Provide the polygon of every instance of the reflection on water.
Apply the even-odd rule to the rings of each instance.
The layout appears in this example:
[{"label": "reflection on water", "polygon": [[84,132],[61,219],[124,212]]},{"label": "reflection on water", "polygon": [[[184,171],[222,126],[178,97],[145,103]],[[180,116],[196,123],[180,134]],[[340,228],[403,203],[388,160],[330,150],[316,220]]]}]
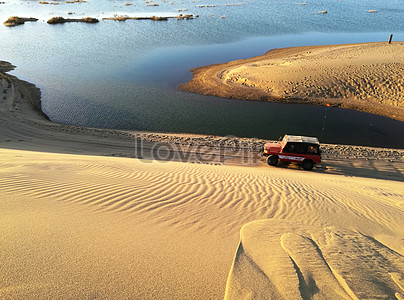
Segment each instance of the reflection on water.
[{"label": "reflection on water", "polygon": [[[43,108],[52,120],[65,123],[101,127],[172,132],[184,132],[269,138],[276,138],[286,132],[292,134],[320,135],[326,108],[306,105],[290,105],[239,101],[191,94],[176,90],[175,86],[190,79],[189,69],[198,66],[260,55],[271,49],[280,47],[377,41],[387,40],[389,34],[394,33],[394,40],[404,40],[403,9],[399,0],[383,3],[373,0],[318,1],[301,5],[294,0],[274,1],[234,1],[216,0],[217,7],[199,8],[201,4],[213,4],[212,0],[206,1],[187,0],[172,4],[158,0],[159,7],[146,7],[143,1],[132,1],[134,5],[125,7],[124,1],[95,0],[79,4],[41,5],[34,1],[9,1],[0,6],[0,17],[5,19],[12,15],[39,17],[40,21],[13,28],[0,27],[0,35],[5,43],[0,43],[1,59],[10,61],[19,67],[12,73],[36,84],[43,90]],[[404,141],[398,137],[404,130],[404,123],[394,121],[387,118],[351,111],[328,108],[323,142],[404,147]],[[74,17],[91,16],[99,18],[115,14],[142,15],[175,15],[183,8],[188,8],[187,13],[200,14],[198,19],[186,21],[170,20],[166,22],[140,21],[129,20],[125,22],[103,21],[97,24],[72,23],[53,26],[44,23],[48,18],[60,15],[68,18],[67,11],[74,11]],[[324,9],[328,11],[327,16],[315,13]],[[377,14],[369,14],[369,9],[377,9]],[[244,4],[239,6],[229,6],[225,4]]]}]

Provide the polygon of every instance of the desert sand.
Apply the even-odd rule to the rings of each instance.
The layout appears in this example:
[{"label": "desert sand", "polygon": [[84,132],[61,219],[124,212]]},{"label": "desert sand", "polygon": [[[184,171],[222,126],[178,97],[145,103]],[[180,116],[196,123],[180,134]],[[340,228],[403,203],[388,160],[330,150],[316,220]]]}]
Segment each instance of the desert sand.
[{"label": "desert sand", "polygon": [[404,191],[403,187],[404,150],[335,145],[323,145],[324,161],[312,171],[306,172],[295,166],[272,168],[267,166],[258,153],[263,141],[224,137],[147,133],[78,127],[50,122],[40,110],[40,92],[36,87],[3,72],[13,69],[10,64],[0,63],[0,89],[3,93],[0,104],[0,299],[50,298],[189,299],[272,299],[403,299],[404,249]]},{"label": "desert sand", "polygon": [[276,49],[272,50],[261,56],[193,69],[193,79],[188,83],[179,86],[180,89],[191,92],[230,98],[278,102],[303,103],[338,106],[386,116],[404,122],[404,42],[395,42],[390,44],[386,43],[375,43],[323,46],[316,46]]}]

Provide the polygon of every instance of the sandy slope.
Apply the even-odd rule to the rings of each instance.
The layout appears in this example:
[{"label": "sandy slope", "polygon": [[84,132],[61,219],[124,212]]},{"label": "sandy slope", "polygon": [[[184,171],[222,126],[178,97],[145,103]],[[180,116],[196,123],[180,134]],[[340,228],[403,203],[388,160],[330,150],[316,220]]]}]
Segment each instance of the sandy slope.
[{"label": "sandy slope", "polygon": [[225,299],[232,299],[249,298],[254,299],[404,299],[404,261],[403,256],[363,231],[332,226],[321,227],[308,225],[297,222],[282,220],[263,220],[250,223],[244,226],[241,232],[241,240],[232,269],[229,276]]},{"label": "sandy slope", "polygon": [[271,50],[263,56],[193,69],[193,79],[189,82],[178,87],[186,91],[231,98],[267,101],[294,102],[325,105],[330,104],[386,116],[395,119],[404,121],[404,43],[399,41],[391,44],[381,43],[354,44],[330,46],[315,46],[279,49]]},{"label": "sandy slope", "polygon": [[[290,258],[295,262],[308,282],[307,293],[313,293],[314,282],[319,296],[348,290],[331,276],[327,265],[337,270],[357,298],[365,298],[366,290],[375,294],[392,295],[392,291],[401,292],[389,274],[402,273],[404,248],[403,237],[404,219],[402,182],[350,177],[289,169],[261,167],[214,166],[169,162],[165,163],[123,158],[85,156],[11,150],[1,150],[0,216],[0,297],[5,299],[98,297],[123,298],[223,298],[226,279],[238,241],[240,227],[254,220],[269,219],[263,223],[246,225],[242,231],[243,257],[255,263],[240,267],[240,248],[236,257],[227,288],[227,297],[235,298],[250,292],[268,294],[277,289],[289,299],[289,295],[299,295],[298,276]],[[248,281],[259,272],[262,281]],[[284,294],[280,287],[285,287],[289,294]],[[333,244],[329,244],[330,236],[335,237]],[[323,258],[318,253],[317,247],[323,251]]]},{"label": "sandy slope", "polygon": [[[72,299],[85,298],[199,299],[267,295],[302,295],[304,299],[335,293],[353,298],[401,295],[404,247],[403,176],[404,171],[403,150],[331,145],[325,145],[325,161],[310,173],[295,166],[270,168],[260,159],[257,150],[261,141],[234,138],[166,135],[85,128],[51,123],[36,108],[39,102],[36,87],[0,72],[0,83],[3,94],[0,103],[0,299],[55,298]],[[161,151],[159,160],[150,160],[156,157],[156,147]],[[165,162],[166,158],[192,163]]]}]

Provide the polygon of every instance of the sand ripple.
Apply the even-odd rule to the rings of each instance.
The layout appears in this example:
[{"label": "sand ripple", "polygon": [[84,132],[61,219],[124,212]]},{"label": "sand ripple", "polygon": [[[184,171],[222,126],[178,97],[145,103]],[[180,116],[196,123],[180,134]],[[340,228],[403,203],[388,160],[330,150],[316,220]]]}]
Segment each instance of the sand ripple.
[{"label": "sand ripple", "polygon": [[[46,159],[42,162],[5,162],[0,166],[4,175],[0,179],[0,192],[5,194],[24,195],[37,198],[76,203],[89,206],[95,211],[108,211],[113,213],[140,214],[158,218],[158,223],[164,223],[189,229],[203,227],[210,231],[232,232],[251,220],[270,218],[279,219],[294,219],[306,224],[326,226],[340,223],[340,216],[344,215],[345,222],[366,229],[369,223],[373,229],[378,226],[394,231],[398,231],[398,224],[390,221],[402,218],[403,197],[402,190],[382,187],[377,180],[346,179],[342,177],[312,173],[310,177],[304,171],[268,168],[248,168],[156,162],[136,160],[130,160],[126,163],[93,163],[84,159],[66,162],[61,161],[50,163]],[[35,178],[17,170],[28,168],[38,170]],[[55,178],[49,178],[48,172],[58,172],[59,176]]]},{"label": "sand ripple", "polygon": [[[176,270],[178,261],[194,265],[192,272],[201,272],[200,278],[206,278],[212,271],[223,276],[223,285],[214,287],[216,291],[223,289],[226,273],[231,263],[231,254],[237,242],[241,227],[241,241],[229,277],[226,296],[230,298],[246,298],[273,297],[281,299],[336,298],[390,298],[402,295],[403,253],[402,230],[404,223],[402,182],[350,177],[291,169],[262,167],[245,167],[152,161],[123,158],[100,157],[1,150],[0,167],[0,207],[14,216],[12,221],[7,213],[0,218],[5,227],[0,227],[3,235],[0,239],[0,255],[14,258],[11,263],[23,268],[26,260],[23,240],[30,239],[30,245],[41,245],[36,263],[45,271],[55,276],[42,281],[36,269],[23,271],[37,279],[42,286],[31,280],[29,287],[21,286],[18,280],[0,288],[0,292],[11,297],[18,294],[25,295],[33,288],[39,296],[51,295],[54,289],[45,287],[50,282],[59,282],[58,275],[79,268],[79,276],[89,276],[83,268],[69,266],[84,246],[95,260],[104,260],[103,255],[108,255],[112,261],[108,272],[115,272],[115,267],[123,268],[135,260],[139,262],[122,272],[128,276],[141,266],[146,272],[150,265],[160,270],[160,263],[168,264],[163,281],[170,281],[175,286],[170,270]],[[140,259],[131,257],[130,250],[145,251],[133,236],[140,226],[148,230],[142,235],[143,243],[157,235],[148,251]],[[41,236],[51,230],[41,216],[64,218],[62,235],[54,234],[42,240]],[[63,265],[58,272],[53,267],[39,264],[50,255],[63,255]],[[24,239],[16,240],[12,234],[19,228],[9,224],[19,224],[26,217],[30,217],[32,228],[23,230]],[[16,278],[20,277],[13,267],[0,266],[0,282],[12,275]],[[176,280],[184,280],[187,294],[194,280],[182,278],[179,272]],[[94,250],[90,247],[94,241],[87,225],[98,237],[99,246]],[[150,249],[154,249],[154,257],[160,257],[159,261],[152,263],[149,254]],[[78,232],[84,237],[81,246],[76,248]],[[140,285],[133,287],[140,297],[144,291]],[[100,221],[101,231],[92,223],[86,219]],[[208,295],[207,285],[201,281],[201,291]],[[146,275],[158,281],[159,272]],[[63,251],[66,242],[71,245],[67,254]],[[96,275],[106,282],[110,280],[109,276]],[[26,206],[33,207],[34,213],[24,210]],[[230,261],[217,261],[218,255]],[[195,251],[203,246],[203,250],[196,256]],[[125,256],[113,256],[126,250]],[[88,279],[82,286],[87,286],[92,279]],[[218,281],[216,276],[206,282]],[[106,239],[110,248],[103,247]],[[113,280],[125,277],[114,275]],[[198,264],[198,256],[205,259]],[[119,284],[129,284],[124,279]],[[125,263],[119,266],[121,258]],[[132,248],[126,249],[128,242]],[[159,289],[160,297],[164,291]]]}]

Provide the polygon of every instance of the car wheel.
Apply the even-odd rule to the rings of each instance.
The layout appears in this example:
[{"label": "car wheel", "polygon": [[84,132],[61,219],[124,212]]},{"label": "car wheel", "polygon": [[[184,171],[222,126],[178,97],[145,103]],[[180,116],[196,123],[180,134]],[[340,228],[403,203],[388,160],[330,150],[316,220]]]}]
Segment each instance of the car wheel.
[{"label": "car wheel", "polygon": [[267,160],[268,165],[272,166],[276,166],[278,163],[278,156],[274,155],[272,155],[268,157]]},{"label": "car wheel", "polygon": [[312,169],[314,165],[313,161],[309,159],[305,159],[302,164],[304,170],[310,170]]}]

